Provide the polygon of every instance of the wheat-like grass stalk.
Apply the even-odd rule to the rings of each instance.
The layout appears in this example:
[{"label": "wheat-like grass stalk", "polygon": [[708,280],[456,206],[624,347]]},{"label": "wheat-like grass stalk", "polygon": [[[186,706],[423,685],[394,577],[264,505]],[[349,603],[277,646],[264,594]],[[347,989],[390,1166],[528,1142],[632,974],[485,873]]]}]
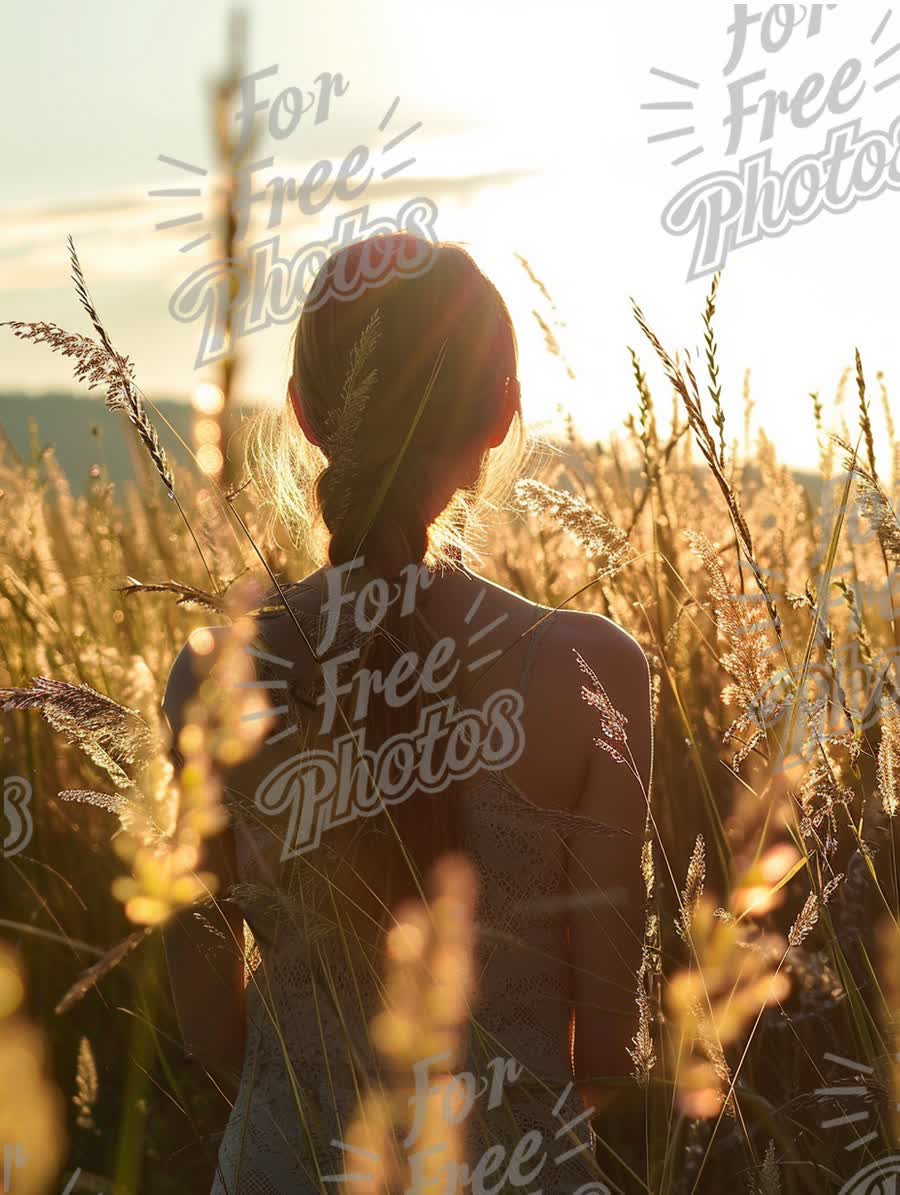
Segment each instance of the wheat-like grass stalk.
[{"label": "wheat-like grass stalk", "polygon": [[876,473],[862,464],[850,445],[841,436],[833,435],[832,439],[844,452],[846,457],[845,468],[856,477],[861,512],[872,523],[885,554],[895,564],[900,563],[900,519],[894,509],[890,499],[881,485]]},{"label": "wheat-like grass stalk", "polygon": [[770,1140],[759,1173],[754,1195],[782,1195],[782,1187],[779,1167],[776,1157],[774,1140]]},{"label": "wheat-like grass stalk", "polygon": [[704,892],[706,873],[705,841],[702,835],[698,835],[690,858],[684,887],[682,894],[680,911],[676,921],[676,929],[680,937],[686,942],[690,942],[692,924]]},{"label": "wheat-like grass stalk", "polygon": [[73,241],[70,236],[67,241],[73,278],[77,294],[100,339],[100,344],[86,337],[66,332],[52,323],[12,321],[0,325],[10,327],[17,338],[39,344],[46,344],[53,350],[75,361],[75,380],[87,382],[89,390],[101,385],[106,389],[106,405],[111,410],[124,412],[135,427],[169,495],[175,497],[174,478],[156,430],[146,411],[141,394],[135,383],[133,362],[114,349],[89,294]]},{"label": "wheat-like grass stalk", "polygon": [[107,391],[107,406],[112,410],[123,411],[135,427],[170,497],[175,498],[174,479],[155,427],[147,414],[141,393],[134,380],[134,370],[132,362],[114,349],[90,296],[71,235],[67,240],[73,279],[78,297],[91,321],[109,358],[111,371],[118,376],[118,384]]},{"label": "wheat-like grass stalk", "polygon": [[558,357],[566,370],[567,376],[574,381],[577,375],[564,354],[557,337],[550,325],[536,309],[532,309],[532,314],[544,337],[544,345],[547,352],[554,356]]},{"label": "wheat-like grass stalk", "polygon": [[578,650],[573,648],[579,669],[589,678],[590,685],[582,685],[581,693],[582,699],[596,710],[600,716],[601,735],[593,740],[595,744],[610,755],[616,763],[628,765],[629,761],[624,753],[631,754],[628,745],[627,725],[628,719],[612,702],[605,688],[593,669],[587,663]]},{"label": "wheat-like grass stalk", "polygon": [[37,676],[29,688],[0,688],[0,708],[9,711],[37,710],[48,724],[110,775],[114,782],[126,789],[131,789],[135,786],[123,768],[145,763],[154,758],[160,749],[160,743],[148,724],[137,711],[124,706],[84,684],[75,684]]},{"label": "wheat-like grass stalk", "polygon": [[799,947],[813,930],[818,921],[819,915],[819,899],[815,892],[810,892],[807,897],[803,907],[792,925],[788,935],[788,943],[790,947]]},{"label": "wheat-like grass stalk", "polygon": [[576,540],[591,559],[606,558],[611,573],[618,571],[629,559],[630,552],[626,533],[580,498],[565,493],[535,479],[524,479],[515,484],[515,499],[520,508],[537,515],[550,517]]},{"label": "wheat-like grass stalk", "polygon": [[869,468],[872,476],[877,477],[874,437],[874,433],[866,395],[867,391],[860,351],[855,349],[855,369],[860,412],[859,419],[860,427],[865,438]]},{"label": "wheat-like grass stalk", "polygon": [[132,932],[110,949],[94,964],[79,974],[76,980],[69,986],[55,1006],[54,1011],[55,1015],[62,1015],[87,994],[98,982],[112,971],[134,950],[147,938],[151,931],[151,927],[143,927]]},{"label": "wheat-like grass stalk", "polygon": [[[709,591],[713,604],[713,617],[718,630],[728,644],[728,650],[721,655],[720,663],[733,679],[722,691],[722,701],[738,708],[738,716],[724,733],[723,742],[739,741],[742,734],[748,734],[731,762],[735,770],[765,736],[768,724],[775,722],[783,710],[787,695],[776,692],[774,669],[775,658],[768,634],[768,624],[756,617],[752,603],[736,592],[724,569],[718,547],[703,532],[687,531],[685,537],[691,549],[702,563],[710,579]],[[790,673],[781,675],[788,694],[794,686]]]},{"label": "wheat-like grass stalk", "polygon": [[206,610],[221,616],[228,616],[232,606],[224,596],[215,595],[192,586],[175,582],[143,583],[130,576],[126,584],[117,587],[116,591],[124,595],[129,596],[139,593],[166,593],[177,595],[176,605]]},{"label": "wheat-like grass stalk", "polygon": [[82,1130],[92,1130],[96,1128],[93,1115],[94,1107],[99,1095],[99,1080],[94,1056],[88,1038],[83,1036],[80,1040],[77,1058],[75,1079],[76,1089],[72,1099],[78,1113],[76,1123]]},{"label": "wheat-like grass stalk", "polygon": [[876,778],[884,812],[890,819],[900,815],[900,710],[893,702],[883,708],[881,724],[881,737],[878,750]]},{"label": "wheat-like grass stalk", "polygon": [[653,1012],[651,1004],[651,991],[653,980],[659,965],[659,928],[658,917],[652,906],[656,883],[655,867],[652,841],[648,836],[642,848],[641,866],[647,900],[640,966],[638,971],[636,1001],[638,1013],[638,1025],[627,1052],[634,1066],[633,1077],[642,1089],[649,1085],[652,1071],[658,1062],[653,1035]]},{"label": "wheat-like grass stalk", "polygon": [[353,346],[347,371],[342,386],[339,406],[330,414],[326,431],[325,450],[330,462],[331,483],[341,497],[335,520],[341,522],[349,511],[354,476],[358,463],[358,438],[372,390],[378,379],[378,371],[374,368],[364,372],[381,336],[382,325],[380,309],[376,308]]},{"label": "wheat-like grass stalk", "polygon": [[713,277],[703,316],[707,369],[709,377],[709,393],[713,403],[713,421],[719,432],[719,464],[724,470],[725,464],[725,418],[722,403],[722,390],[719,376],[718,351],[713,324],[713,318],[715,314],[719,284],[721,275],[717,272]]}]

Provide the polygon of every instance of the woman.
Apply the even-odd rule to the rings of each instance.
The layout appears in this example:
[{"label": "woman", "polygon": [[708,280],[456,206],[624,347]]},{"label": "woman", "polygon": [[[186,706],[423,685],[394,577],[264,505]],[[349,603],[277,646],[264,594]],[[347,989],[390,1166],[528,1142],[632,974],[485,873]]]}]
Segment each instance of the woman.
[{"label": "woman", "polygon": [[[469,857],[478,880],[474,993],[458,1069],[480,1078],[502,1066],[509,1079],[498,1108],[479,1100],[462,1127],[472,1174],[479,1161],[497,1191],[497,1174],[527,1137],[535,1180],[545,1192],[574,1192],[595,1173],[585,1112],[607,1102],[628,1073],[643,916],[641,860],[652,756],[648,666],[636,641],[601,615],[544,609],[470,571],[467,538],[496,468],[522,445],[516,340],[508,311],[498,292],[461,247],[383,235],[336,252],[321,268],[297,326],[287,402],[278,419],[257,428],[251,454],[258,480],[290,527],[305,531],[320,514],[329,564],[270,600],[259,617],[257,675],[281,703],[284,721],[255,757],[227,776],[233,821],[208,852],[224,896],[206,920],[187,913],[167,927],[166,942],[176,1007],[187,1048],[236,1097],[220,1151],[215,1191],[262,1193],[335,1190],[325,1178],[360,1169],[340,1143],[366,1089],[385,1080],[366,1030],[383,999],[384,939],[400,904],[421,893],[434,862],[452,851]],[[176,738],[208,662],[187,645],[174,664],[164,704]],[[598,748],[599,711],[583,698],[579,654],[626,723],[617,751]],[[244,989],[244,921],[251,927],[262,959]]]}]

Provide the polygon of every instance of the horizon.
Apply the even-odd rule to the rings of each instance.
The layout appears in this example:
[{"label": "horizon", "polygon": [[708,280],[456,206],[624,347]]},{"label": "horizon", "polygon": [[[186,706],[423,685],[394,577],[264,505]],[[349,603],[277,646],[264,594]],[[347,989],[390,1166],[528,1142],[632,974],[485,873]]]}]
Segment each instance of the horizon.
[{"label": "horizon", "polygon": [[[0,389],[0,431],[5,432],[16,450],[22,452],[28,437],[22,427],[11,429],[3,415],[3,402],[18,405],[17,416],[23,415],[21,408],[31,402],[38,404],[96,403],[104,421],[93,424],[86,419],[83,428],[92,439],[91,426],[99,427],[107,449],[113,444],[115,456],[121,446],[123,456],[118,460],[105,459],[102,466],[108,470],[109,479],[116,482],[137,482],[137,477],[122,465],[130,453],[129,445],[140,455],[143,451],[127,417],[108,409],[100,393],[53,390],[31,393],[15,393]],[[50,432],[48,440],[76,492],[80,492],[79,481],[88,478],[87,469],[77,470],[72,460],[79,455],[77,445],[66,439],[55,440]],[[568,433],[563,426],[552,424],[544,426],[535,424],[530,426],[538,444],[560,453],[560,459],[567,457]],[[177,429],[163,421],[156,424],[167,452],[177,460],[179,468],[187,466],[184,451],[193,451]],[[814,488],[825,483],[820,470],[780,462],[800,481]],[[184,411],[185,417],[193,411],[191,400],[170,395],[152,397],[153,406]],[[581,437],[580,445],[588,451],[594,442],[605,452],[615,440],[619,446],[625,442],[627,428],[615,428],[610,438],[593,441],[590,437]],[[243,417],[265,407],[265,402],[249,399],[241,401],[240,410]],[[757,456],[752,456],[741,464],[747,476],[760,474]],[[698,455],[692,466],[701,476],[707,468]],[[636,458],[628,467],[639,474],[641,464]],[[93,465],[105,454],[99,450],[91,459]],[[193,458],[189,468],[198,469],[197,460]],[[189,423],[184,423],[184,433],[189,434]],[[21,445],[17,444],[17,432]]]}]

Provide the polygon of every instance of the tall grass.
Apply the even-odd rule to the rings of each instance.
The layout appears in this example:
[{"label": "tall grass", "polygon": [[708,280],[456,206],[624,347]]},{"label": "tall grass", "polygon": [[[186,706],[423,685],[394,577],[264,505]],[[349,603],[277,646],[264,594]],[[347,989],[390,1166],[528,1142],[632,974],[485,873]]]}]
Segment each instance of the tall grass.
[{"label": "tall grass", "polygon": [[[519,487],[520,510],[505,513],[481,563],[483,573],[545,605],[603,612],[636,636],[650,659],[653,680],[655,769],[644,875],[648,900],[643,962],[635,981],[634,1084],[598,1121],[598,1163],[610,1189],[675,1195],[742,1184],[747,1191],[830,1191],[887,1150],[897,1133],[898,812],[900,808],[900,726],[897,607],[899,447],[891,435],[889,459],[876,460],[864,363],[854,360],[858,434],[826,435],[826,407],[815,395],[809,425],[820,447],[820,476],[810,485],[780,463],[763,432],[753,446],[726,426],[715,332],[718,278],[703,312],[706,378],[701,384],[690,358],[666,349],[639,307],[634,314],[647,351],[631,349],[637,412],[608,446],[583,443],[573,433],[549,454],[541,476]],[[92,316],[99,341],[78,343],[46,325],[17,324],[13,332],[73,354],[84,376],[113,389],[111,407],[125,408],[150,456],[136,460],[140,484],[119,493],[94,469],[84,496],[74,497],[48,444],[20,460],[6,442],[0,452],[5,533],[0,568],[0,679],[5,692],[3,775],[28,779],[34,794],[35,833],[25,852],[4,860],[3,935],[21,955],[28,995],[0,1002],[0,1012],[37,1023],[50,1045],[52,1078],[69,1111],[65,1132],[43,1087],[29,1087],[47,1148],[27,1190],[55,1190],[76,1173],[74,1190],[202,1191],[208,1181],[227,1104],[219,1089],[182,1056],[161,961],[158,927],[174,908],[197,899],[196,868],[204,835],[216,826],[209,790],[227,729],[213,719],[194,743],[198,790],[177,795],[160,759],[153,709],[175,655],[193,629],[241,613],[233,582],[301,577],[311,563],[258,525],[252,489],[226,499],[204,478],[171,477],[132,374]],[[675,403],[669,432],[646,379],[646,354],[659,358]],[[15,1140],[26,1111],[4,1105],[3,1138]],[[64,1137],[69,1155],[57,1188],[52,1183]],[[0,1021],[0,1055],[12,1040]]]}]

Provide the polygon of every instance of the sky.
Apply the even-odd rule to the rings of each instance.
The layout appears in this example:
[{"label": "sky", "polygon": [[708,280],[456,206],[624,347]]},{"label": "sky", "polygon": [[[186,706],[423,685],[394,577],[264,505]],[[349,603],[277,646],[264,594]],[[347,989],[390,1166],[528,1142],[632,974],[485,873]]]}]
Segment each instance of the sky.
[{"label": "sky", "polygon": [[[880,424],[875,373],[883,370],[890,389],[898,372],[896,284],[898,195],[889,169],[900,111],[900,17],[883,0],[797,6],[639,0],[620,6],[601,0],[422,0],[401,10],[368,0],[313,4],[261,0],[250,4],[245,73],[277,69],[254,82],[267,120],[285,88],[320,93],[323,74],[340,75],[344,94],[331,94],[327,118],[315,123],[313,105],[285,137],[263,131],[254,154],[273,163],[254,178],[302,179],[320,159],[338,166],[357,145],[368,149],[373,180],[352,204],[333,195],[314,216],[287,202],[278,227],[265,229],[270,208],[254,203],[249,242],[277,235],[284,258],[333,235],[335,218],[365,203],[373,217],[396,217],[405,202],[421,196],[434,206],[436,236],[465,243],[505,296],[518,331],[524,414],[543,428],[567,410],[587,435],[607,438],[636,406],[629,347],[638,349],[661,410],[670,410],[671,392],[630,312],[635,299],[666,348],[703,354],[702,314],[713,271],[690,277],[700,234],[662,215],[678,192],[683,215],[706,218],[709,243],[743,218],[753,226],[750,197],[735,188],[741,162],[769,151],[768,173],[794,170],[786,216],[725,253],[715,314],[728,436],[742,438],[744,372],[750,369],[754,428],[764,430],[786,463],[805,468],[818,459],[809,394],[817,390],[830,410],[839,380],[860,348]],[[5,119],[0,127],[0,319],[42,320],[89,332],[68,279],[66,236],[73,236],[93,297],[117,348],[130,355],[148,396],[190,396],[200,382],[216,378],[215,364],[201,362],[202,322],[172,298],[209,259],[211,244],[180,250],[207,230],[215,172],[208,96],[226,58],[227,7],[213,0],[143,4],[5,0],[0,76]],[[284,396],[294,315],[241,337],[240,395],[278,403]],[[7,339],[0,360],[0,392],[69,388],[68,364],[44,348]],[[814,183],[831,136],[856,121],[832,195],[817,203]],[[535,309],[556,338],[563,356],[548,355]],[[199,188],[199,198],[150,195],[150,191]],[[730,26],[744,11],[747,21],[742,50]],[[197,212],[202,218],[180,228],[156,226]],[[828,419],[853,418],[853,394]],[[276,109],[286,123],[293,90]],[[545,289],[530,281],[522,257]]]}]

